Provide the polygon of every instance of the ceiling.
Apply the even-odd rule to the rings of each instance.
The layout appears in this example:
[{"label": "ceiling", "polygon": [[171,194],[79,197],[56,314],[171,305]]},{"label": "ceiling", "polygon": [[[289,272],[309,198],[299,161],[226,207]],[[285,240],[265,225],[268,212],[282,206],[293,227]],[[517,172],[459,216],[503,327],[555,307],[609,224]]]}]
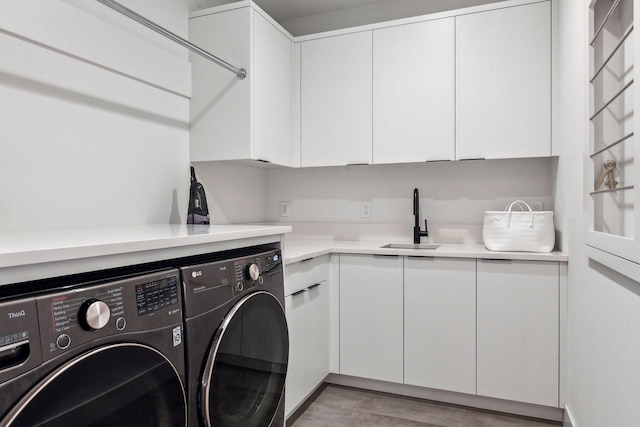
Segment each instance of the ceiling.
[{"label": "ceiling", "polygon": [[[496,2],[505,0],[253,0],[294,36],[309,34],[402,18]],[[191,11],[233,2],[233,0],[189,0]]]}]

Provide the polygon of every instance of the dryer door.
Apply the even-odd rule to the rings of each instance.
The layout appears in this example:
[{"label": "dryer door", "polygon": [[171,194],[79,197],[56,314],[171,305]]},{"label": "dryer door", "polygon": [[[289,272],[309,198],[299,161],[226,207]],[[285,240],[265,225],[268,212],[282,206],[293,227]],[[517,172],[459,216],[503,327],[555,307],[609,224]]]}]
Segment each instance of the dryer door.
[{"label": "dryer door", "polygon": [[283,394],[288,360],[289,340],[284,310],[276,298],[268,292],[258,291],[247,295],[230,310],[215,335],[203,374],[201,394],[201,413],[207,427],[265,427],[271,424]]},{"label": "dryer door", "polygon": [[179,374],[169,360],[152,347],[136,344],[116,344],[94,349],[71,360],[46,377],[26,395],[18,403],[0,423],[0,427],[46,426],[53,427],[86,426],[98,427],[117,426],[156,427],[160,426],[173,427],[186,425],[186,402],[184,390]]}]

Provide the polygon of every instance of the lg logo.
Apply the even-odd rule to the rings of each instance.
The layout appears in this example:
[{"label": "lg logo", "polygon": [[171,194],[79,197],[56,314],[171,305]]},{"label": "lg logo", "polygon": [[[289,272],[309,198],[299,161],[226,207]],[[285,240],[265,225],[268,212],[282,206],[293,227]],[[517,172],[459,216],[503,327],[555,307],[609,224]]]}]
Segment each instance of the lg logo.
[{"label": "lg logo", "polygon": [[24,310],[23,310],[16,312],[12,312],[8,313],[9,318],[12,319],[21,317],[26,316],[26,311]]},{"label": "lg logo", "polygon": [[195,278],[202,276],[202,271],[193,271],[192,273],[192,277]]}]

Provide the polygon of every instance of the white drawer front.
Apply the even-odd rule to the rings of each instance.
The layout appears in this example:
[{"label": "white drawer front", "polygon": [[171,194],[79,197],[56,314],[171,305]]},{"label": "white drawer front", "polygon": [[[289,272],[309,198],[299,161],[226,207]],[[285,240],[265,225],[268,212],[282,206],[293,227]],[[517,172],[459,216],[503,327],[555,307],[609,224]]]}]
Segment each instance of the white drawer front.
[{"label": "white drawer front", "polygon": [[313,285],[327,280],[329,273],[329,255],[324,255],[319,257],[313,258],[288,265],[285,268],[285,297]]}]

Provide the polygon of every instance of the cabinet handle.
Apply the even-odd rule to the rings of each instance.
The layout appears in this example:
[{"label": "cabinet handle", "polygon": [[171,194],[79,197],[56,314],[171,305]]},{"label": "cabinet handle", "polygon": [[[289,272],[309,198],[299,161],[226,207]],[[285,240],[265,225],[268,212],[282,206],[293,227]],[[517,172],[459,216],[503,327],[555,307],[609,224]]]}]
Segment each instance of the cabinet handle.
[{"label": "cabinet handle", "polygon": [[301,263],[309,261],[314,259],[314,257],[312,257],[310,258],[304,259],[300,261]]},{"label": "cabinet handle", "polygon": [[480,258],[481,261],[495,263],[510,263],[514,260],[508,259],[492,259]]},{"label": "cabinet handle", "polygon": [[396,257],[396,258],[400,256],[401,255],[395,254],[373,254],[374,257]]},{"label": "cabinet handle", "polygon": [[292,294],[290,295],[293,297],[294,297],[298,295],[302,294],[308,290],[306,287],[305,289],[303,289]]},{"label": "cabinet handle", "polygon": [[312,285],[307,288],[309,290],[311,290],[321,285],[321,283],[317,283],[313,285]]}]

